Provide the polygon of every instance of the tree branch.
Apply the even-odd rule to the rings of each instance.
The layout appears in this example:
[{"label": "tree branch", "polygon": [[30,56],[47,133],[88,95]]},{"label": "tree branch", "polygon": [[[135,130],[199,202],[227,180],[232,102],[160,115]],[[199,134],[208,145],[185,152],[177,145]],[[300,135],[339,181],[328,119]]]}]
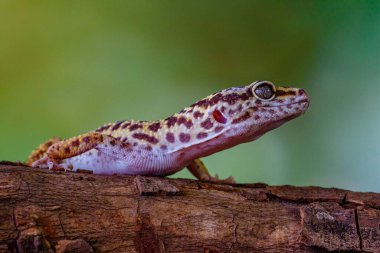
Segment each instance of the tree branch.
[{"label": "tree branch", "polygon": [[3,164],[0,167],[0,252],[7,252],[211,252],[322,252],[335,251],[380,252],[380,194],[372,193],[361,193],[344,190],[315,187],[269,186],[262,184],[223,185],[184,179],[171,179],[120,175],[108,176],[32,169],[28,167]]}]

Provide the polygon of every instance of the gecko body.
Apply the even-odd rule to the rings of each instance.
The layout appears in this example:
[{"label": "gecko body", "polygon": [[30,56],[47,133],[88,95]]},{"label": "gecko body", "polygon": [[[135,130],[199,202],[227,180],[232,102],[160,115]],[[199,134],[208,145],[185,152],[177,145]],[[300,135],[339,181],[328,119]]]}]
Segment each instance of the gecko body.
[{"label": "gecko body", "polygon": [[[309,97],[303,89],[275,86],[267,81],[258,81],[246,86],[229,88],[212,94],[177,113],[163,120],[151,121],[141,121],[127,120],[106,124],[95,130],[75,137],[64,140],[54,138],[40,145],[29,157],[26,163],[34,167],[71,170],[75,171],[79,169],[90,170],[99,174],[121,174],[159,176],[164,176],[172,174],[186,167],[199,179],[203,180],[220,181],[217,177],[212,177],[199,159],[219,151],[230,148],[241,143],[253,141],[265,133],[302,114],[306,111],[309,105]],[[233,182],[232,176],[224,181]]]}]

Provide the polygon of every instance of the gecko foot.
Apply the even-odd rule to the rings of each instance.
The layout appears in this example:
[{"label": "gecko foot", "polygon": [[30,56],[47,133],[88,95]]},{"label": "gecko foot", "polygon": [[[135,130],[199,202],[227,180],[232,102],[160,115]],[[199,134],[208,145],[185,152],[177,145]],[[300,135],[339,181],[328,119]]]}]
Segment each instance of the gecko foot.
[{"label": "gecko foot", "polygon": [[57,171],[65,171],[69,170],[69,169],[62,165],[49,158],[49,157],[45,155],[40,159],[32,163],[32,167],[44,169],[47,169]]},{"label": "gecko foot", "polygon": [[225,179],[219,179],[218,173],[217,175],[216,173],[214,177],[211,176],[204,181],[208,181],[218,183],[237,184],[236,183],[236,182],[232,176],[229,177]]}]

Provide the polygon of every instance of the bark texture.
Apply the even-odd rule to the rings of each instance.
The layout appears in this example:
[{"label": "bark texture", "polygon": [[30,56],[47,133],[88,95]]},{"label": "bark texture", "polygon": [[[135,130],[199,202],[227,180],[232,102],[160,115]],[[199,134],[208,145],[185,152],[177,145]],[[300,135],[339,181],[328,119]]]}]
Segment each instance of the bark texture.
[{"label": "bark texture", "polygon": [[41,170],[20,166],[1,164],[0,169],[0,252],[171,252],[326,252],[335,251],[358,252],[380,252],[380,194],[372,193],[358,193],[345,190],[314,187],[270,186],[263,184],[225,185],[201,182],[193,180],[157,178],[120,175],[109,176]]}]

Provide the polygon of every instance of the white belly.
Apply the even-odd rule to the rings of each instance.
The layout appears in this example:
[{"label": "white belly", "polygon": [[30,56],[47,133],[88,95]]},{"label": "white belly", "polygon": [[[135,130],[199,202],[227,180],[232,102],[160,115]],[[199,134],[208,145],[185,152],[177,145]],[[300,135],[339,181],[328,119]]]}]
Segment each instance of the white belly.
[{"label": "white belly", "polygon": [[95,174],[118,174],[141,175],[164,176],[172,174],[183,168],[186,164],[177,164],[173,156],[161,152],[138,150],[130,152],[125,152],[121,150],[117,150],[117,152],[104,152],[97,149],[91,149],[83,154],[63,160],[61,163],[64,167],[70,168],[74,171],[79,169],[86,170],[91,170]]}]

